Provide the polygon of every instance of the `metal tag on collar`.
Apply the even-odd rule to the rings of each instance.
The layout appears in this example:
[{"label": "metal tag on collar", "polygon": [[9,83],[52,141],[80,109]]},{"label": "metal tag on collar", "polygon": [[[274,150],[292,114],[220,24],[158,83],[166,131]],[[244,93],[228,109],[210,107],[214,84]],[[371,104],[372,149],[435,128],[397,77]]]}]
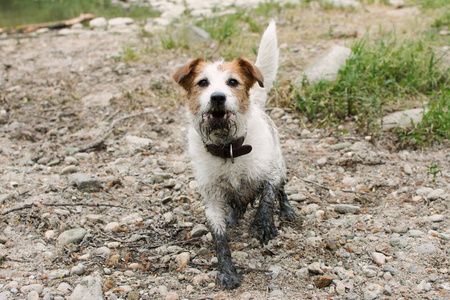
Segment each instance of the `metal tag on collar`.
[{"label": "metal tag on collar", "polygon": [[234,165],[233,149],[233,144],[230,144],[230,155],[231,161]]}]

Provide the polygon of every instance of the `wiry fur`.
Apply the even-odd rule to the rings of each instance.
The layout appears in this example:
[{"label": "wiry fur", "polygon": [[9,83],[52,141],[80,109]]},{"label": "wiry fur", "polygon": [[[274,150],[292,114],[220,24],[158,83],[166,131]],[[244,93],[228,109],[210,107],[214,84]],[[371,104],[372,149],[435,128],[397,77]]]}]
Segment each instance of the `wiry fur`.
[{"label": "wiry fur", "polygon": [[[296,219],[296,214],[289,205],[284,189],[286,171],[279,143],[277,129],[272,121],[263,110],[267,94],[275,79],[278,65],[278,52],[275,21],[272,21],[263,35],[255,67],[247,60],[239,58],[229,63],[222,61],[207,63],[202,59],[196,59],[178,70],[173,77],[187,92],[190,123],[188,135],[189,151],[194,167],[195,174],[205,206],[205,212],[215,243],[219,266],[217,282],[222,287],[233,288],[238,285],[239,277],[232,262],[226,234],[226,228],[237,224],[239,218],[244,214],[249,203],[259,199],[259,207],[251,227],[254,234],[262,243],[266,243],[277,235],[273,217],[275,198],[280,201],[280,215],[291,220]],[[251,145],[253,150],[249,153],[233,160],[220,158],[209,153],[205,145],[210,143],[220,145],[232,142],[245,135],[245,144]],[[223,95],[223,101],[214,101],[213,95]],[[236,87],[231,79],[238,82]]]}]

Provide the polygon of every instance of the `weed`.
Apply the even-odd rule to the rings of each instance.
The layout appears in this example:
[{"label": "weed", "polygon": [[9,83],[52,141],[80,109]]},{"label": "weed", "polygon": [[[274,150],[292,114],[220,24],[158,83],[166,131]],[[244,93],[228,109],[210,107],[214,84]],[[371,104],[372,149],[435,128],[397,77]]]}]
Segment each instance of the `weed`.
[{"label": "weed", "polygon": [[432,182],[435,183],[437,175],[440,174],[442,177],[442,169],[441,171],[440,166],[435,163],[433,163],[429,168],[428,175],[431,175],[432,177]]},{"label": "weed", "polygon": [[338,72],[337,79],[332,82],[324,80],[309,86],[305,78],[300,91],[295,92],[294,101],[297,109],[311,120],[316,121],[323,125],[336,124],[350,118],[356,122],[360,132],[367,134],[369,133],[378,132],[378,120],[383,114],[385,109],[391,104],[406,106],[410,101],[432,92],[438,92],[441,87],[449,87],[450,79],[448,70],[438,67],[439,60],[430,46],[421,41],[397,40],[393,32],[377,42],[370,44],[368,34],[352,46],[352,55]]}]

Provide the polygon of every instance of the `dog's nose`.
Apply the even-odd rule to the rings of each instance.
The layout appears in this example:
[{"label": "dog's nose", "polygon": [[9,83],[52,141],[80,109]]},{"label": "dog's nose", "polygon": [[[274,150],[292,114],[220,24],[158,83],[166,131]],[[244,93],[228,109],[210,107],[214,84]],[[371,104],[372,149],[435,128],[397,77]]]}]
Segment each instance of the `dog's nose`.
[{"label": "dog's nose", "polygon": [[211,94],[211,98],[210,99],[213,106],[215,106],[220,105],[225,103],[226,99],[226,95],[224,93],[220,92],[213,92],[215,93]]}]

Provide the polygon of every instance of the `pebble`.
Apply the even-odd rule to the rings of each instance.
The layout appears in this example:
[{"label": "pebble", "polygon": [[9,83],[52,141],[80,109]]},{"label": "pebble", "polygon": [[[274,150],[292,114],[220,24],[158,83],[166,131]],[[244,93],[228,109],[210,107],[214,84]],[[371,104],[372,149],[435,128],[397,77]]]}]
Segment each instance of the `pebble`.
[{"label": "pebble", "polygon": [[299,194],[300,193],[296,194],[293,194],[289,196],[289,199],[292,201],[301,202],[306,200],[308,198],[303,194]]},{"label": "pebble", "polygon": [[344,295],[346,291],[346,289],[344,283],[341,282],[343,281],[338,281],[336,284],[336,290],[337,294],[342,295]]},{"label": "pebble", "polygon": [[174,292],[171,292],[167,293],[167,294],[165,299],[168,300],[179,300],[180,297],[179,297],[178,293]]},{"label": "pebble", "polygon": [[200,237],[209,232],[208,228],[203,224],[198,224],[191,230],[191,234],[190,237],[193,238]]},{"label": "pebble", "polygon": [[333,280],[338,279],[340,278],[334,275],[324,275],[322,276],[317,276],[313,278],[313,281],[316,287],[319,288],[323,288],[329,286]]},{"label": "pebble", "polygon": [[377,274],[379,269],[377,267],[373,266],[363,266],[362,270],[365,276],[371,278],[377,276]]},{"label": "pebble", "polygon": [[425,195],[423,196],[427,195],[433,191],[433,190],[432,188],[424,187],[423,187],[416,190],[416,192],[417,195]]},{"label": "pebble", "polygon": [[404,172],[409,175],[412,175],[413,172],[411,166],[409,164],[405,164],[403,167]]},{"label": "pebble", "polygon": [[302,268],[298,270],[297,270],[295,274],[299,279],[303,279],[307,277],[309,272],[308,273],[308,268]]},{"label": "pebble", "polygon": [[24,286],[20,289],[21,293],[26,294],[31,293],[29,292],[34,291],[38,293],[39,294],[41,293],[43,289],[43,285],[39,284],[30,284],[32,285],[28,285]]},{"label": "pebble", "polygon": [[346,148],[349,148],[352,144],[348,142],[344,142],[336,144],[331,147],[332,149],[337,151],[342,150]]},{"label": "pebble", "polygon": [[272,271],[272,279],[276,279],[280,273],[282,269],[280,266],[275,265],[271,265],[269,268],[270,271]]},{"label": "pebble", "polygon": [[372,254],[372,258],[375,263],[380,266],[380,265],[384,265],[386,262],[386,256],[384,254],[376,252],[373,252]]},{"label": "pebble", "polygon": [[409,230],[407,234],[408,236],[413,237],[417,237],[424,236],[425,234],[425,233],[419,230]]},{"label": "pebble", "polygon": [[75,173],[78,172],[78,168],[75,166],[71,165],[69,166],[68,166],[62,169],[61,172],[62,175]]},{"label": "pebble", "polygon": [[307,138],[311,136],[311,131],[310,131],[307,129],[303,129],[301,132],[301,137],[303,138]]},{"label": "pebble", "polygon": [[142,222],[143,220],[142,216],[138,213],[134,213],[120,219],[120,223],[131,224],[133,224],[137,222]]},{"label": "pebble", "polygon": [[274,289],[276,290],[271,291],[268,296],[270,297],[268,298],[271,298],[280,299],[284,297],[284,293],[283,291],[279,289]]},{"label": "pebble", "polygon": [[361,298],[358,294],[354,293],[348,293],[343,296],[342,300],[360,300]]},{"label": "pebble", "polygon": [[307,266],[308,271],[313,274],[324,274],[324,272],[321,267],[321,263],[319,262],[314,262]]},{"label": "pebble", "polygon": [[274,108],[273,108],[270,114],[270,116],[273,120],[277,120],[281,118],[285,113],[283,109],[281,108],[276,107]]},{"label": "pebble", "polygon": [[319,207],[319,206],[320,205],[312,203],[314,204],[309,204],[302,208],[300,212],[301,215],[309,215],[316,211]]},{"label": "pebble", "polygon": [[434,215],[428,216],[427,219],[432,222],[443,222],[444,220],[444,215],[436,214]]},{"label": "pebble", "polygon": [[57,239],[57,242],[58,246],[63,247],[71,243],[76,244],[80,242],[83,239],[87,232],[84,228],[75,228],[62,232]]},{"label": "pebble", "polygon": [[64,294],[68,294],[72,291],[72,287],[69,284],[65,282],[62,282],[58,285],[57,290],[58,291],[63,294],[66,295]]},{"label": "pebble", "polygon": [[32,292],[28,293],[27,298],[27,300],[39,300],[39,294],[35,291],[30,291]]},{"label": "pebble", "polygon": [[119,227],[119,223],[117,222],[111,222],[107,224],[106,224],[104,228],[103,229],[105,232],[109,232],[114,230],[115,228]]},{"label": "pebble", "polygon": [[370,291],[365,291],[364,294],[364,300],[372,300],[378,297],[378,294],[376,292]]},{"label": "pebble", "polygon": [[175,262],[177,266],[177,268],[179,268],[183,266],[187,266],[188,265],[190,260],[190,256],[189,252],[185,252],[178,254],[175,258]]},{"label": "pebble", "polygon": [[443,196],[445,192],[444,189],[438,189],[434,190],[427,195],[427,198],[430,200],[436,200],[442,196]]},{"label": "pebble", "polygon": [[425,244],[418,246],[416,249],[417,252],[422,253],[432,253],[436,251],[436,247],[432,244]]},{"label": "pebble", "polygon": [[316,160],[315,164],[316,162],[316,165],[320,166],[324,166],[327,162],[327,157],[323,157],[321,158],[317,160]]},{"label": "pebble", "polygon": [[408,230],[408,226],[405,224],[401,224],[394,227],[391,227],[391,231],[395,233],[406,233]]},{"label": "pebble", "polygon": [[361,208],[358,206],[347,204],[338,204],[334,206],[334,210],[339,213],[344,214],[350,213],[353,214],[360,212]]},{"label": "pebble", "polygon": [[234,259],[239,260],[248,259],[249,255],[247,252],[241,251],[234,251],[231,253],[231,257]]},{"label": "pebble", "polygon": [[67,270],[61,269],[57,269],[59,270],[55,270],[51,271],[49,275],[48,276],[49,279],[61,279],[69,276],[70,274],[71,273]]},{"label": "pebble", "polygon": [[211,280],[211,279],[208,275],[203,273],[204,274],[199,274],[193,277],[192,282],[196,285],[202,285],[204,283],[210,282]]},{"label": "pebble", "polygon": [[66,156],[68,157],[65,157],[64,162],[69,165],[76,165],[78,164],[78,160],[74,157],[70,156]]},{"label": "pebble", "polygon": [[79,275],[79,276],[84,274],[86,272],[86,268],[83,264],[79,264],[75,266],[70,270],[70,274],[73,275]]},{"label": "pebble", "polygon": [[390,240],[390,242],[391,246],[399,248],[404,248],[408,246],[408,243],[406,239],[397,237],[392,237]]},{"label": "pebble", "polygon": [[173,170],[174,174],[180,174],[184,172],[185,172],[186,166],[187,165],[183,162],[174,162],[173,166]]},{"label": "pebble", "polygon": [[103,17],[93,18],[89,23],[89,26],[93,28],[104,29],[106,28],[108,23],[106,19]]},{"label": "pebble", "polygon": [[70,297],[70,300],[83,300],[87,299],[92,300],[103,300],[103,294],[102,289],[101,280],[90,275],[85,277],[84,277],[82,281],[76,286],[73,292]]},{"label": "pebble", "polygon": [[69,185],[74,186],[79,190],[83,192],[99,192],[103,187],[101,182],[99,179],[92,176],[88,174],[82,173],[73,173],[75,174],[71,174],[68,178]]},{"label": "pebble", "polygon": [[168,294],[168,290],[166,286],[164,285],[160,285],[158,288],[159,294],[163,296],[166,296]]},{"label": "pebble", "polygon": [[308,237],[306,240],[306,244],[309,246],[316,248],[321,246],[322,242],[322,238],[320,237]]}]

